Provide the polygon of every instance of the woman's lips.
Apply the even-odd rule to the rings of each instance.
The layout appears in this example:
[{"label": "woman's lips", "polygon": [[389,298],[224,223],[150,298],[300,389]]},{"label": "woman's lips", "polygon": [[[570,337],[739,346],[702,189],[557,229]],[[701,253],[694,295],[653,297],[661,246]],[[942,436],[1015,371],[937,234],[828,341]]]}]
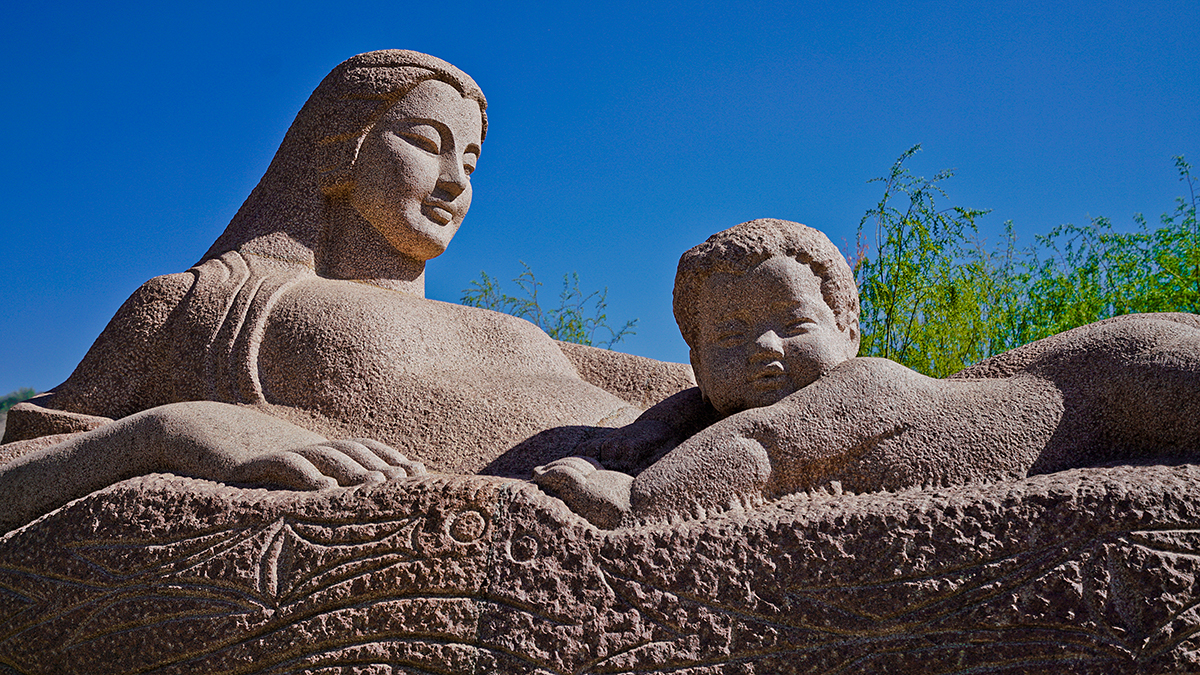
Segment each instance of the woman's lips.
[{"label": "woman's lips", "polygon": [[439,225],[448,225],[454,218],[454,214],[448,205],[438,202],[432,202],[428,201],[423,203],[423,209],[428,217]]}]

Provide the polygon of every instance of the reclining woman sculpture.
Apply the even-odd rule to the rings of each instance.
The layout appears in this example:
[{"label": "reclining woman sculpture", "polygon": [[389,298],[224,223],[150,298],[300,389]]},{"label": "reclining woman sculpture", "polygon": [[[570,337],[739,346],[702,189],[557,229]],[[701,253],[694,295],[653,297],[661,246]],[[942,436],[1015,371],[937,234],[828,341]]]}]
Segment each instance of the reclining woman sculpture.
[{"label": "reclining woman sculpture", "polygon": [[[497,463],[500,453],[554,427],[578,440],[591,425],[620,425],[638,414],[622,399],[583,380],[557,343],[534,325],[508,315],[424,299],[424,263],[445,250],[471,204],[471,178],[487,128],[484,96],[472,79],[445,61],[410,51],[389,50],[358,55],[337,66],[318,86],[291,126],[265,175],[222,235],[193,269],[149,280],[127,300],[69,379],[40,403],[48,409],[122,420],[0,467],[0,491],[8,508],[4,525],[11,528],[72,499],[121,479],[158,470],[209,478],[305,488],[354,483],[423,470],[399,452],[446,472],[525,473],[532,465]],[[642,365],[678,375],[683,371],[648,361]],[[373,438],[383,442],[329,441],[325,438]]]}]

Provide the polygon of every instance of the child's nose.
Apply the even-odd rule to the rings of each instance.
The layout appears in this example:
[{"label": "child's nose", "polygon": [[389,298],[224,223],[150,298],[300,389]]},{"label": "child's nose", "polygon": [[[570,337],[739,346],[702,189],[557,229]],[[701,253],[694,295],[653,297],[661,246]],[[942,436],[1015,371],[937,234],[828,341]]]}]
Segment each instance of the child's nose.
[{"label": "child's nose", "polygon": [[781,355],[784,353],[782,341],[776,333],[772,330],[768,330],[757,338],[755,343],[760,349]]}]

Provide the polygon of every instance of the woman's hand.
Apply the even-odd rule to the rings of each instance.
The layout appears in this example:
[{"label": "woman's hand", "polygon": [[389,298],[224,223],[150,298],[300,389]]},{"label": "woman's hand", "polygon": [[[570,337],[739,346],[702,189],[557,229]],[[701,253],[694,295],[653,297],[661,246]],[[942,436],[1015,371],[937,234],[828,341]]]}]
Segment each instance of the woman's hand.
[{"label": "woman's hand", "polygon": [[377,482],[426,473],[423,464],[409,460],[385,444],[369,439],[331,440],[280,419],[244,407],[205,401],[170,404],[143,411],[0,465],[0,494],[4,495],[7,509],[0,513],[0,531],[15,528],[67,502],[124,479],[153,472],[165,472],[250,486],[310,490]]},{"label": "woman's hand", "polygon": [[411,461],[386,444],[370,439],[346,439],[323,441],[291,450],[270,452],[246,459],[235,466],[227,478],[230,482],[262,486],[276,486],[288,489],[309,490],[382,482],[386,480],[426,474],[423,463]]}]

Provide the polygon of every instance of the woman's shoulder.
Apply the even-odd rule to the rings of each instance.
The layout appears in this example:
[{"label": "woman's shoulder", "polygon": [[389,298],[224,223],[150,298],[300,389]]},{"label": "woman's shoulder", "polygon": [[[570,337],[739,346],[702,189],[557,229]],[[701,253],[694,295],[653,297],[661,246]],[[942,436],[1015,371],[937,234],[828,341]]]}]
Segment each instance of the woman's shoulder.
[{"label": "woman's shoulder", "polygon": [[195,277],[187,272],[154,277],[139,286],[121,306],[68,379],[55,389],[55,407],[67,411],[115,418],[124,416],[146,407],[142,394],[144,381],[151,377],[163,349],[163,328],[193,288]]},{"label": "woman's shoulder", "polygon": [[137,312],[141,315],[152,316],[159,316],[164,312],[169,313],[183,301],[196,282],[196,277],[189,272],[180,272],[153,277],[145,282],[134,291],[121,309]]}]

